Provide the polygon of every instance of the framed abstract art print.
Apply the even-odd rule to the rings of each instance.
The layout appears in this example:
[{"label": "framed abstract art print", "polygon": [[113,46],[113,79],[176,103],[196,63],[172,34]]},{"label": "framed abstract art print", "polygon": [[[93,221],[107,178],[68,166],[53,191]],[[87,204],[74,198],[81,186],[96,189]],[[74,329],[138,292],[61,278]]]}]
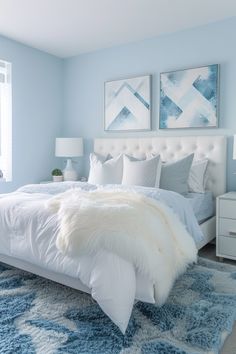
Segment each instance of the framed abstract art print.
[{"label": "framed abstract art print", "polygon": [[218,113],[219,79],[219,65],[217,64],[201,67],[176,71],[161,73],[160,78],[160,104],[159,127],[161,129],[192,128],[203,128],[218,127]]},{"label": "framed abstract art print", "polygon": [[151,129],[151,90],[150,83],[151,79],[150,75],[124,79],[113,81],[105,82],[105,90],[104,94],[105,98],[104,127],[105,131],[142,131]]}]

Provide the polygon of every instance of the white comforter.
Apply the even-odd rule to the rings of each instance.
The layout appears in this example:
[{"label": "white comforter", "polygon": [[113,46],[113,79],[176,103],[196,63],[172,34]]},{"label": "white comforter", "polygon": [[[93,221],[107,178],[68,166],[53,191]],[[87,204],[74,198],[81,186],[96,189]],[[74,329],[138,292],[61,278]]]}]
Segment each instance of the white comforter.
[{"label": "white comforter", "polygon": [[[0,253],[22,259],[42,267],[59,273],[63,273],[79,279],[90,289],[93,297],[99,304],[103,310],[124,333],[130,317],[135,299],[151,303],[155,303],[154,283],[146,276],[139,272],[133,264],[112,252],[101,249],[97,251],[95,256],[85,255],[75,258],[64,255],[55,247],[60,224],[56,214],[48,211],[45,207],[45,203],[51,199],[53,194],[59,193],[71,188],[80,186],[84,189],[93,189],[97,187],[79,183],[57,183],[49,185],[26,186],[13,193],[0,196]],[[180,196],[172,192],[168,192],[155,189],[136,188],[137,191],[169,204],[172,198],[175,213],[179,209],[179,218],[182,222],[186,221],[187,228],[194,237],[195,241],[201,241],[202,234],[188,203]]]}]

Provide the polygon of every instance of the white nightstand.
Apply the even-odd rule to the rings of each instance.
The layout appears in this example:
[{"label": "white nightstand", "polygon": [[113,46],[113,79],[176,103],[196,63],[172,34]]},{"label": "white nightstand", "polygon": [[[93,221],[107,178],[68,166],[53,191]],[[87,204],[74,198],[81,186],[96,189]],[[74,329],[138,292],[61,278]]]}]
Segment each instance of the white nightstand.
[{"label": "white nightstand", "polygon": [[38,183],[43,184],[53,183],[53,181],[51,180],[49,181],[41,181]]},{"label": "white nightstand", "polygon": [[216,208],[216,214],[217,218],[216,225],[216,255],[222,259],[225,258],[236,260],[236,192],[230,192],[217,197]]},{"label": "white nightstand", "polygon": [[[56,182],[55,182],[52,180],[45,181],[47,180],[43,181],[38,182],[41,184],[54,183],[61,183],[64,181]],[[82,177],[76,181],[70,181],[73,182],[87,182],[87,178],[86,177]]]}]

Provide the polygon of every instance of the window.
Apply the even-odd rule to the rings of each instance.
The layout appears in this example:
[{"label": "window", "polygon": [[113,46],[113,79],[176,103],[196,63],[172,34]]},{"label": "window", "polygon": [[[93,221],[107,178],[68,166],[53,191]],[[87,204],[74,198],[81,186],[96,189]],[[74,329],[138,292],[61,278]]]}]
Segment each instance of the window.
[{"label": "window", "polygon": [[0,168],[6,181],[12,181],[12,95],[11,72],[11,63],[0,60]]}]

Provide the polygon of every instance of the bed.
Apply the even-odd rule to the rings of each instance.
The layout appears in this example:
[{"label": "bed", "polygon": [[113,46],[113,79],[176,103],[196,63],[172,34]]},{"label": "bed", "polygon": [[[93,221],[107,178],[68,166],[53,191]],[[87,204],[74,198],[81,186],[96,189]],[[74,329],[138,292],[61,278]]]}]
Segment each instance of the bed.
[{"label": "bed", "polygon": [[[90,270],[93,260],[89,258],[84,258],[82,263],[77,264],[68,257],[65,262],[56,250],[55,239],[57,225],[55,221],[55,215],[51,215],[46,225],[54,236],[48,240],[50,248],[45,249],[45,238],[48,234],[39,233],[34,221],[29,225],[27,213],[32,214],[32,209],[35,214],[35,219],[46,217],[47,211],[43,210],[45,201],[49,199],[49,195],[74,187],[89,188],[86,184],[76,182],[69,185],[65,183],[24,187],[14,194],[9,196],[5,205],[11,204],[11,197],[15,203],[12,208],[18,212],[17,205],[22,202],[23,197],[27,199],[30,207],[28,209],[23,207],[24,218],[17,217],[14,226],[8,236],[0,232],[0,261],[74,288],[89,293],[98,301],[101,307],[118,326],[123,333],[127,326],[134,298],[128,294],[128,301],[126,313],[122,314],[123,298],[125,291],[120,288],[136,287],[134,294],[138,292],[138,300],[153,302],[153,286],[142,275],[130,274],[135,272],[129,265],[110,254],[105,255],[101,251],[98,258],[100,268],[93,278],[104,276],[108,278],[108,285],[114,278],[114,274],[107,272],[106,258],[112,257],[112,264],[123,271],[113,284],[113,294],[119,294],[117,302],[112,304],[112,309],[108,308],[113,300],[112,295],[107,299],[108,289],[105,285],[99,295],[96,287],[88,286],[90,280],[86,280],[93,273],[80,275],[80,266]],[[192,137],[167,137],[115,139],[94,139],[94,152],[104,155],[110,153],[113,157],[123,152],[136,157],[142,157],[147,152],[159,152],[164,160],[169,161],[193,152],[197,160],[207,156],[209,160],[208,174],[208,188],[215,197],[225,192],[226,150],[226,138],[222,136],[196,136]],[[198,246],[199,249],[215,237],[215,217],[213,216],[204,221],[200,226],[204,236]],[[26,236],[23,231],[26,226],[30,232]],[[163,192],[160,197],[165,198],[167,193]],[[136,283],[132,285],[131,278],[136,279]],[[41,207],[42,215],[37,213]],[[9,223],[11,225],[11,218],[9,213]],[[38,241],[34,244],[34,236]],[[43,260],[47,254],[47,262]],[[47,194],[47,189],[52,191]],[[33,193],[29,193],[32,188]],[[38,198],[35,204],[36,197]]]},{"label": "bed", "polygon": [[[139,158],[144,157],[146,153],[150,152],[155,153],[159,153],[163,161],[171,161],[186,156],[187,154],[194,153],[194,159],[198,160],[206,158],[209,159],[208,173],[207,190],[212,192],[214,199],[219,195],[224,194],[226,190],[226,136],[212,136],[185,136],[179,137],[161,136],[149,138],[109,138],[95,139],[94,144],[94,152],[104,155],[109,154],[113,156],[123,153]],[[204,239],[199,248],[201,248],[214,239],[216,234],[216,228],[215,215],[201,224],[204,236]]]}]

